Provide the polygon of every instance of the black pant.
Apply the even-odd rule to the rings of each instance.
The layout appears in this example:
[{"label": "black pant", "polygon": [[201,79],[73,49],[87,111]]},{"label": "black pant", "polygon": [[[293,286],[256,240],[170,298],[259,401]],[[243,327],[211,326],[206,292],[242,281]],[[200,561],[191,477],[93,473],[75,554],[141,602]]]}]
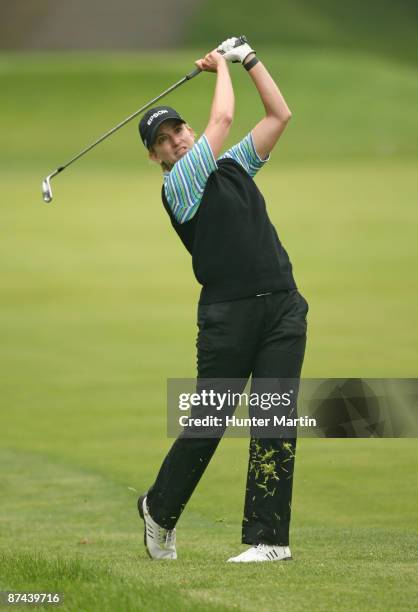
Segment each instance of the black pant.
[{"label": "black pant", "polygon": [[[237,378],[248,379],[251,374],[255,378],[284,378],[299,379],[305,351],[307,302],[296,289],[231,301],[198,306],[197,366],[199,379],[222,378]],[[242,542],[250,544],[264,543],[282,545],[288,545],[296,439],[271,438],[250,438],[249,457],[242,535]],[[147,498],[150,514],[157,523],[168,529],[174,527],[220,442],[220,438],[187,438],[181,434],[174,443],[163,463],[153,486],[149,489]]]}]

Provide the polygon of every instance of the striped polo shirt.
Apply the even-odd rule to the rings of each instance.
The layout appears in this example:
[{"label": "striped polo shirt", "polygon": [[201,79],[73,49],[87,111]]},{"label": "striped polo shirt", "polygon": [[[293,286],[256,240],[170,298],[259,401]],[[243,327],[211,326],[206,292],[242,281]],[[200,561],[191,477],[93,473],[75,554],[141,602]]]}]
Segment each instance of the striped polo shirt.
[{"label": "striped polo shirt", "polygon": [[[218,169],[218,167],[209,143],[204,133],[190,150],[174,165],[170,172],[164,172],[164,189],[167,201],[177,222],[182,224],[192,219],[198,210],[209,175]],[[260,168],[269,160],[270,156],[263,160],[258,155],[254,145],[251,131],[244,139],[224,153],[219,159],[230,158],[239,163],[248,174],[253,178]]]}]

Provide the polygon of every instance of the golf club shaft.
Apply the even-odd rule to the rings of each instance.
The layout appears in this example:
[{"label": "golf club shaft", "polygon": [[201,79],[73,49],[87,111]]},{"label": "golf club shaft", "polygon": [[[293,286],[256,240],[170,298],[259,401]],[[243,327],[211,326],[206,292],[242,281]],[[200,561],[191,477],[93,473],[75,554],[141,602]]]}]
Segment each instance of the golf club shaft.
[{"label": "golf club shaft", "polygon": [[198,75],[201,71],[200,67],[189,73],[162,93],[143,106],[103,135],[64,164],[58,167],[51,177],[57,174],[66,168],[88,152],[89,151],[129,122],[156,102],[174,90],[187,81]]}]

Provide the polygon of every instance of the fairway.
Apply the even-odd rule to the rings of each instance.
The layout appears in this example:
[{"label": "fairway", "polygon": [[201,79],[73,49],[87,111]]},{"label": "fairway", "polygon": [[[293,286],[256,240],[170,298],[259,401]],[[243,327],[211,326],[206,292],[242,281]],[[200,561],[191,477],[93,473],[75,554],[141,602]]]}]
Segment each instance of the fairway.
[{"label": "fairway", "polygon": [[[53,181],[54,201],[49,207],[41,201],[41,178],[193,68],[194,51],[162,55],[0,55],[2,139],[0,174],[2,195],[1,254],[1,425],[0,590],[50,590],[64,593],[64,610],[307,610],[414,610],[418,596],[417,440],[302,440],[298,442],[291,540],[294,563],[229,567],[224,560],[242,550],[240,539],[248,440],[224,439],[178,525],[178,563],[166,564],[149,561],[142,545],[142,526],[135,509],[137,495],[147,489],[172,441],[166,438],[166,379],[195,376],[196,305],[199,291],[192,274],[190,258],[180,243],[159,200],[160,170],[146,159],[134,122]],[[269,213],[292,260],[297,284],[310,303],[307,353],[303,371],[305,377],[416,377],[418,330],[416,162],[418,88],[415,68],[365,55],[295,49],[283,59],[279,53],[260,51],[284,92],[294,114],[288,130],[257,181],[267,200]],[[204,129],[214,83],[212,75],[202,75],[165,100],[185,114],[198,133]],[[237,112],[228,146],[246,134],[262,111],[244,73],[231,68],[237,95]]]}]

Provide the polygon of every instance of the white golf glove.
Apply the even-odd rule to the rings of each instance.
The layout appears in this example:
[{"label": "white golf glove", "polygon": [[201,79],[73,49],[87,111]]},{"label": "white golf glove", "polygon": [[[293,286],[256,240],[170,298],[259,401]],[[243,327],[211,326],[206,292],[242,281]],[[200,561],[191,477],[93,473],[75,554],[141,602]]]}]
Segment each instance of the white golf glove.
[{"label": "white golf glove", "polygon": [[223,42],[218,46],[217,51],[222,54],[227,61],[236,63],[237,62],[243,63],[246,57],[251,53],[256,53],[249,45],[245,36],[240,37],[233,37],[228,39]]}]

